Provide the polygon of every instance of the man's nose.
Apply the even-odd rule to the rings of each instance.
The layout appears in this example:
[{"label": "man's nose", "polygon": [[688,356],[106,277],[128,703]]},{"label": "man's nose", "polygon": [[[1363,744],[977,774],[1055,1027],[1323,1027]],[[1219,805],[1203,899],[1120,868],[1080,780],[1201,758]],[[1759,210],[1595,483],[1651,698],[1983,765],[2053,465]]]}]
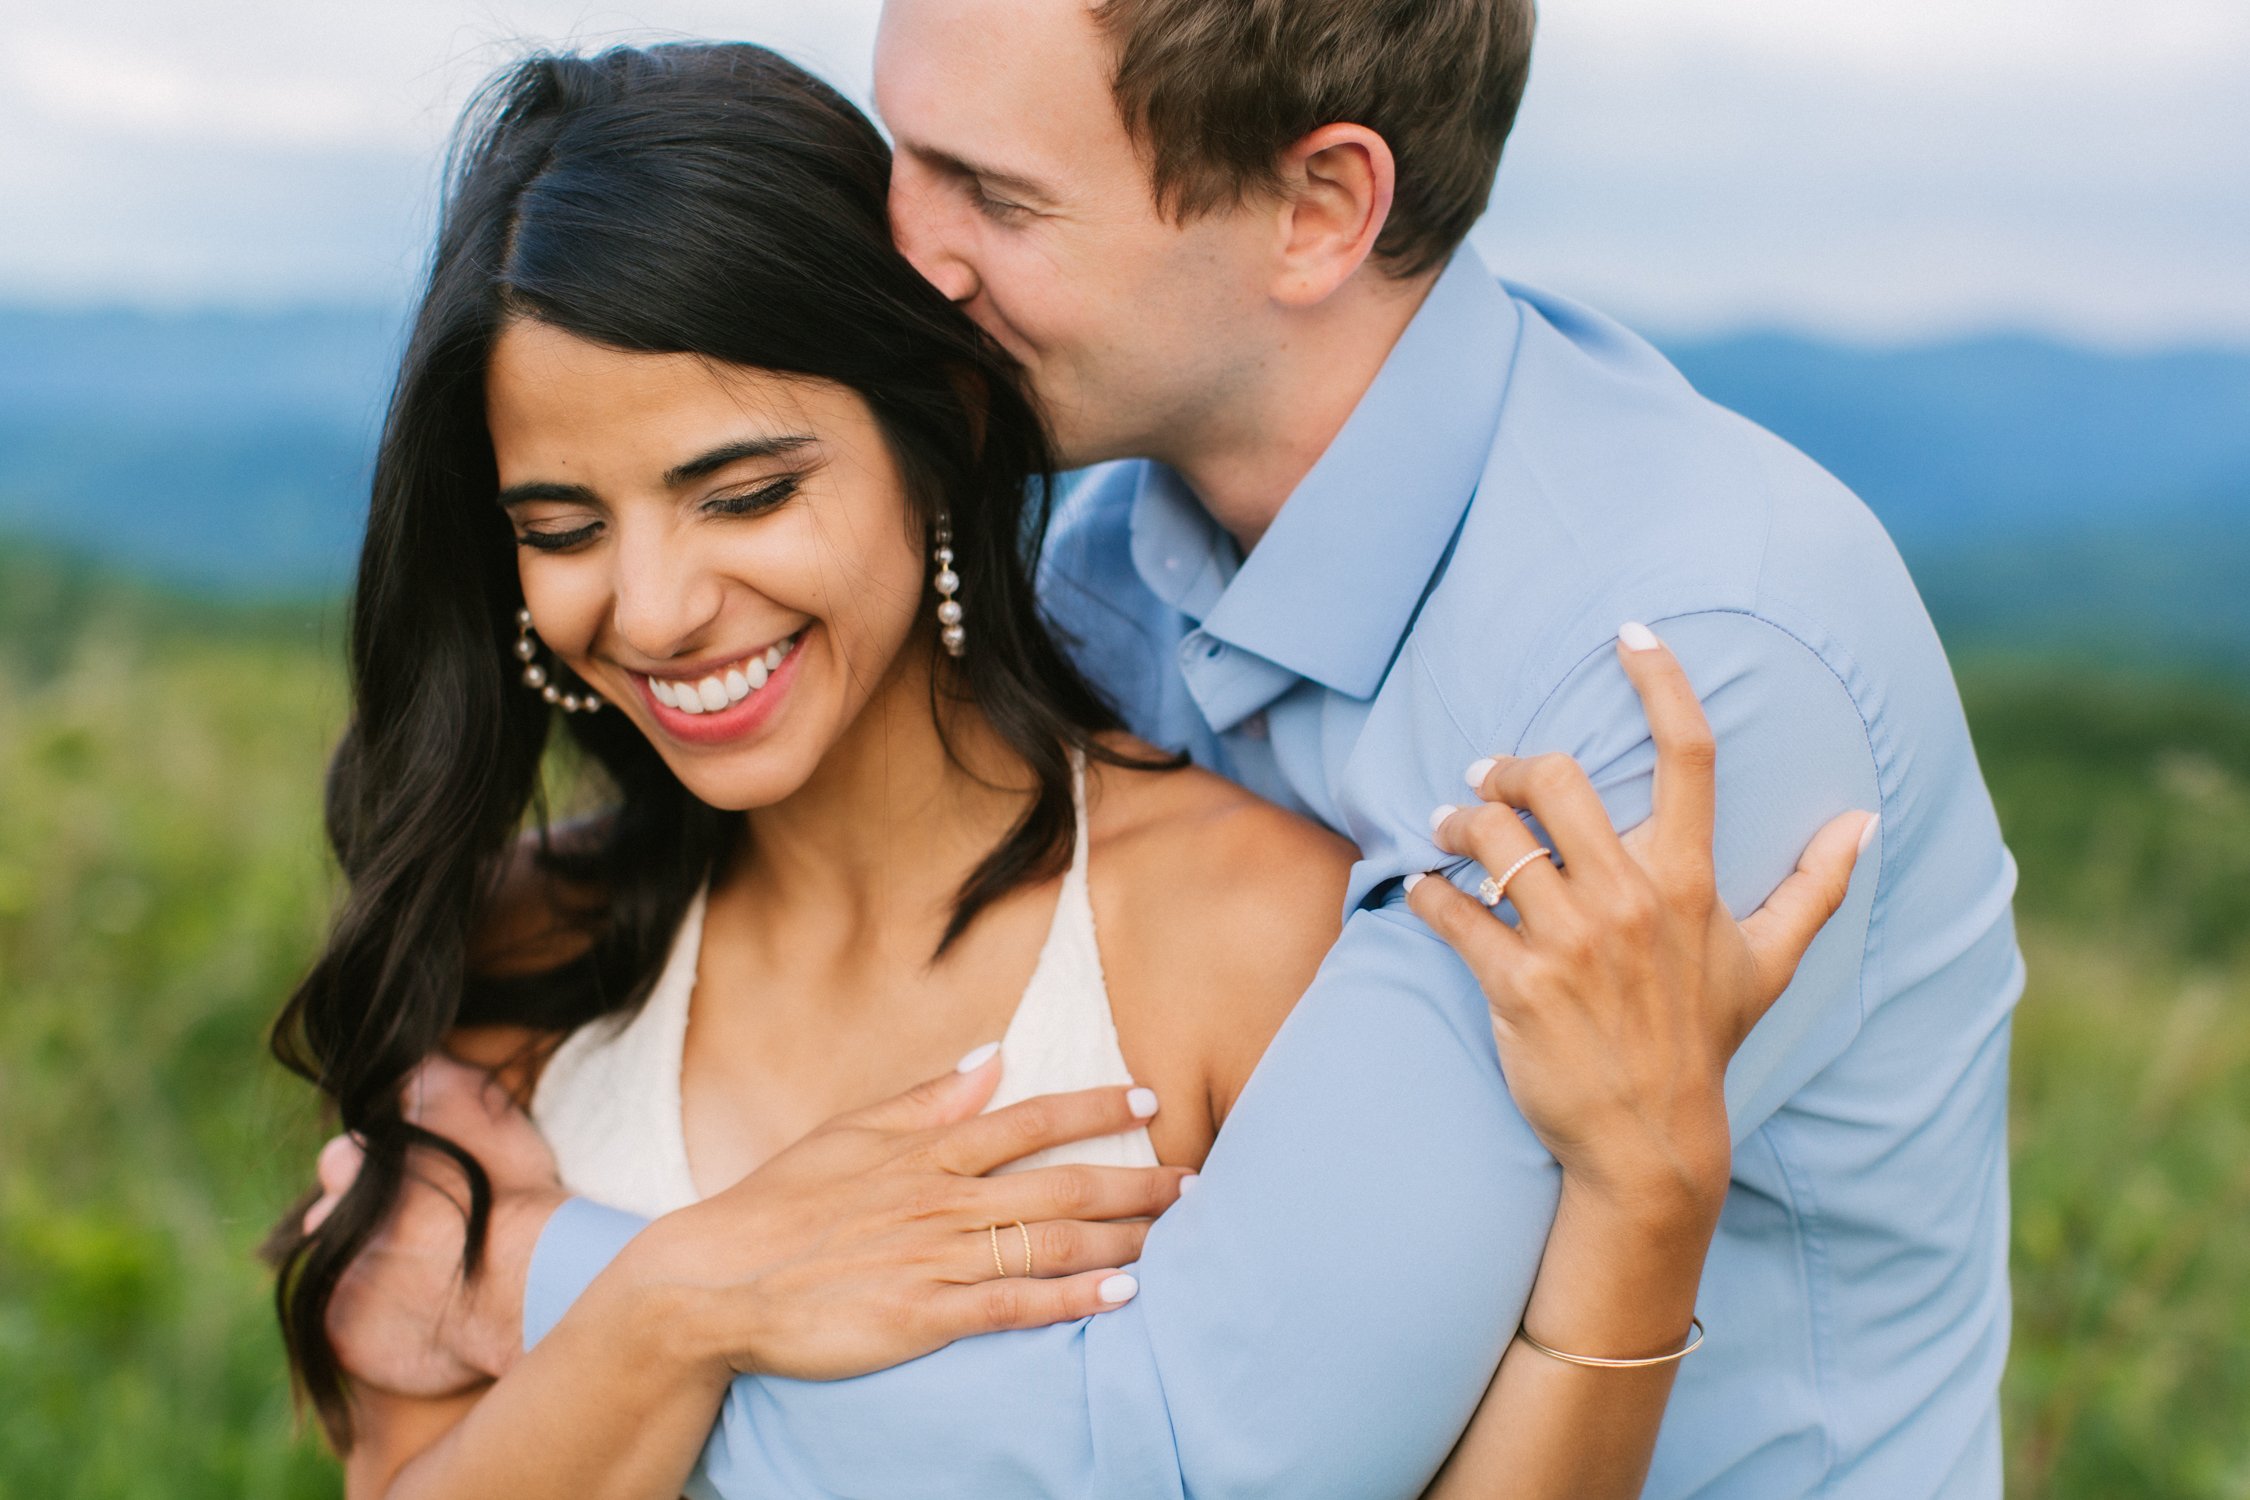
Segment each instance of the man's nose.
[{"label": "man's nose", "polygon": [[955,304],[965,304],[976,296],[980,282],[972,265],[958,250],[948,229],[944,206],[934,201],[930,188],[894,173],[889,203],[892,232],[898,249],[931,284]]}]

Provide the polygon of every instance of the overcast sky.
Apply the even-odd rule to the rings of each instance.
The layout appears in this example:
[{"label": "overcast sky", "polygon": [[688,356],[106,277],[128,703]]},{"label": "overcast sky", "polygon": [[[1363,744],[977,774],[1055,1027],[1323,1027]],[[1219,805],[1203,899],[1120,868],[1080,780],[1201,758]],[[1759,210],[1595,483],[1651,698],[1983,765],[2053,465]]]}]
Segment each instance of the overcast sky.
[{"label": "overcast sky", "polygon": [[[2113,344],[2250,343],[2250,0],[1546,0],[1532,89],[1479,242],[1503,273],[1592,301],[1648,329],[1676,333],[1747,324],[1778,325],[1887,341],[1994,328],[2022,328]],[[405,295],[423,250],[436,148],[467,89],[526,42],[598,41],[662,33],[746,37],[788,50],[864,100],[877,0],[198,0],[6,0],[0,36],[0,301],[173,304],[393,300]]]}]

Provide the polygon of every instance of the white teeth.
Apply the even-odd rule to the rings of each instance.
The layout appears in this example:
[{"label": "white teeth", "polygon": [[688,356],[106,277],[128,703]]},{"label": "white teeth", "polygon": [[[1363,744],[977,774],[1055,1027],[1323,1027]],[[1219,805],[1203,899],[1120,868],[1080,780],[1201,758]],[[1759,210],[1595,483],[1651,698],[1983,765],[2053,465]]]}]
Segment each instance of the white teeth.
[{"label": "white teeth", "polygon": [[650,693],[658,703],[690,715],[723,710],[765,687],[771,675],[791,653],[797,641],[793,636],[725,671],[692,683],[649,676]]}]

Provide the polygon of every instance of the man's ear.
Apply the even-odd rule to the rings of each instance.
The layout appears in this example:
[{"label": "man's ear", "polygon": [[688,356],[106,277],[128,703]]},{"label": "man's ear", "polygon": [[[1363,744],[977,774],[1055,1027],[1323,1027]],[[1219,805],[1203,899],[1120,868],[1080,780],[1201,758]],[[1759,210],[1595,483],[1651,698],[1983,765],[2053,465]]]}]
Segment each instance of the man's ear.
[{"label": "man's ear", "polygon": [[1310,306],[1325,300],[1355,274],[1371,255],[1392,208],[1397,170],[1389,145],[1380,134],[1362,125],[1339,123],[1320,127],[1289,146],[1277,164],[1282,192],[1277,211],[1278,256],[1269,293],[1288,306]]}]

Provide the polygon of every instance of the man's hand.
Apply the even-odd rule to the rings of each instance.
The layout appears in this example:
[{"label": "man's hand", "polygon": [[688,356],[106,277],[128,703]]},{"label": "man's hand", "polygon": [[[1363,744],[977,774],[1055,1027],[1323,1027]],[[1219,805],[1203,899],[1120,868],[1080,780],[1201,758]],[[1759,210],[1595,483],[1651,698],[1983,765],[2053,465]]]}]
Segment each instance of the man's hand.
[{"label": "man's hand", "polygon": [[[493,1201],[483,1267],[472,1281],[462,1275],[469,1194],[459,1166],[440,1152],[418,1148],[390,1217],[344,1274],[329,1308],[326,1327],[342,1364],[356,1382],[397,1395],[433,1398],[457,1393],[503,1374],[520,1351],[523,1279],[532,1249],[548,1218],[565,1198],[550,1150],[528,1118],[484,1072],[439,1056],[424,1062],[407,1086],[407,1119],[458,1144],[479,1161],[492,1181]],[[323,1195],[305,1213],[308,1231],[327,1216],[358,1174],[362,1152],[349,1136],[338,1136],[324,1146],[317,1167]]]},{"label": "man's hand", "polygon": [[[1436,840],[1446,851],[1475,857],[1504,892],[1520,919],[1513,927],[1443,880],[1411,881],[1409,905],[1462,954],[1488,995],[1505,1078],[1527,1120],[1565,1169],[1566,1181],[1611,1201],[1715,1221],[1727,1187],[1731,1149],[1723,1086],[1726,1067],[1744,1038],[1783,992],[1815,936],[1845,899],[1858,853],[1876,832],[1873,813],[1845,813],[1816,833],[1797,869],[1753,915],[1738,924],[1718,898],[1713,856],[1716,754],[1713,733],[1678,659],[1643,626],[1621,630],[1620,658],[1645,707],[1657,753],[1653,815],[1621,839],[1584,771],[1566,755],[1490,759],[1470,768],[1482,805],[1440,809]],[[1554,847],[1551,859],[1520,814],[1533,813]]]}]

